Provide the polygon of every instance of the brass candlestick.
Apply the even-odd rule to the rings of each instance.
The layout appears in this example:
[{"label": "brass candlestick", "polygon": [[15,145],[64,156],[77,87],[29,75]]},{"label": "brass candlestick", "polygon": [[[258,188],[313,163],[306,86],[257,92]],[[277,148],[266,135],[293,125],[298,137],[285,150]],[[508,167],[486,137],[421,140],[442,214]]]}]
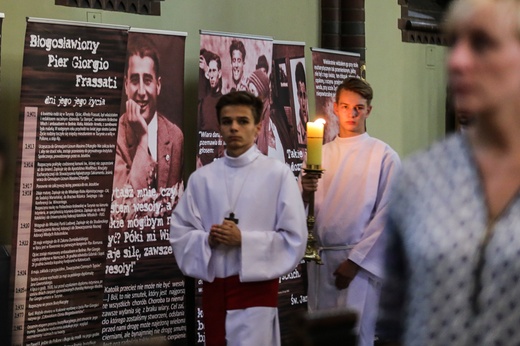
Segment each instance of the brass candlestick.
[{"label": "brass candlestick", "polygon": [[[304,257],[302,258],[307,262],[314,261],[318,264],[323,264],[318,250],[316,237],[315,239],[314,234],[314,226],[315,222],[314,209],[314,191],[312,191],[309,196],[308,207],[307,225],[308,229],[308,235],[307,244]],[[311,173],[317,174],[320,178],[324,170],[318,165],[312,165],[307,168],[303,169],[306,174]]]}]

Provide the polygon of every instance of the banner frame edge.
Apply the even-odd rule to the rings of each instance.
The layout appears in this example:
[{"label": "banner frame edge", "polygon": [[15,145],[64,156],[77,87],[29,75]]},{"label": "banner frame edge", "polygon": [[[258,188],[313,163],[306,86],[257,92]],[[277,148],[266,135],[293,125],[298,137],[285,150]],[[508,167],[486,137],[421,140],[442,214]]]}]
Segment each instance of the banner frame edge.
[{"label": "banner frame edge", "polygon": [[282,44],[289,45],[300,46],[304,46],[307,44],[303,41],[296,41],[278,40],[273,40],[273,44]]},{"label": "banner frame edge", "polygon": [[109,28],[122,30],[126,30],[128,31],[130,27],[127,25],[112,24],[100,23],[77,21],[57,19],[53,19],[36,17],[27,17],[27,22],[35,23],[50,24],[57,24],[75,26],[80,26],[100,28]]},{"label": "banner frame edge", "polygon": [[350,56],[361,57],[361,53],[349,52],[334,50],[326,49],[313,47],[309,47],[312,52],[318,52],[335,54],[346,55]]},{"label": "banner frame edge", "polygon": [[188,32],[174,31],[167,30],[153,29],[139,28],[133,27],[129,27],[129,32],[140,33],[158,34],[174,36],[188,36]]},{"label": "banner frame edge", "polygon": [[199,32],[200,35],[204,35],[225,36],[235,37],[239,38],[248,39],[267,40],[274,41],[274,39],[272,36],[268,36],[249,34],[227,32],[215,31],[206,30],[200,29]]}]

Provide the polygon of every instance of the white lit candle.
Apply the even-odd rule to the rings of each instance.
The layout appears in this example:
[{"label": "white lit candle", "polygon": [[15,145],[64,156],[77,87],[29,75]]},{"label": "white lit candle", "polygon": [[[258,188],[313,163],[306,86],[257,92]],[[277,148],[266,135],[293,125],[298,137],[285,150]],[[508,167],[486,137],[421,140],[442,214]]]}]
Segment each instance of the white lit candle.
[{"label": "white lit candle", "polygon": [[307,159],[306,164],[309,169],[321,169],[322,153],[324,126],[325,121],[322,119],[318,119],[314,122],[307,122]]}]

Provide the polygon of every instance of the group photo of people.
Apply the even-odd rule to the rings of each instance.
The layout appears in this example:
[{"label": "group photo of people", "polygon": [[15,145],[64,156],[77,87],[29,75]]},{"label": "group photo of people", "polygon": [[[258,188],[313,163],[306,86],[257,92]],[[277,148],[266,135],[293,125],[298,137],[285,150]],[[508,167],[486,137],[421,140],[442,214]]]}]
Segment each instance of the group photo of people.
[{"label": "group photo of people", "polygon": [[[260,98],[263,103],[261,120],[262,126],[255,142],[261,152],[282,162],[292,164],[294,175],[299,173],[306,143],[305,138],[305,125],[308,120],[308,108],[304,57],[294,57],[278,56],[277,47],[270,38],[238,37],[213,33],[202,33],[199,63],[199,82],[198,133],[199,137],[197,159],[197,167],[203,166],[223,156],[224,143],[218,132],[218,125],[215,105],[221,96],[234,91],[246,91]],[[288,85],[291,80],[292,86]]]}]

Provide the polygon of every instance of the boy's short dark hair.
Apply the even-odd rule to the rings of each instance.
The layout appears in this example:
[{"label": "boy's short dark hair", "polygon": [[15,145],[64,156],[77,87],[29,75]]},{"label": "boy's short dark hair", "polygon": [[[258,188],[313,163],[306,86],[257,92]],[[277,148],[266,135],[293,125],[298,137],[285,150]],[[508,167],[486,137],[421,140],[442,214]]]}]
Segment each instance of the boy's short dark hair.
[{"label": "boy's short dark hair", "polygon": [[241,105],[248,106],[251,108],[254,119],[255,124],[257,124],[261,121],[261,117],[263,109],[263,103],[261,99],[248,92],[244,91],[235,91],[224,95],[220,98],[216,105],[216,109],[219,125],[220,123],[221,111],[224,107],[232,105]]},{"label": "boy's short dark hair", "polygon": [[350,91],[354,92],[360,95],[367,100],[367,105],[370,105],[373,98],[373,90],[369,83],[362,79],[357,77],[349,77],[344,79],[342,83],[337,87],[336,94],[336,103],[339,102],[339,96],[342,90]]}]

